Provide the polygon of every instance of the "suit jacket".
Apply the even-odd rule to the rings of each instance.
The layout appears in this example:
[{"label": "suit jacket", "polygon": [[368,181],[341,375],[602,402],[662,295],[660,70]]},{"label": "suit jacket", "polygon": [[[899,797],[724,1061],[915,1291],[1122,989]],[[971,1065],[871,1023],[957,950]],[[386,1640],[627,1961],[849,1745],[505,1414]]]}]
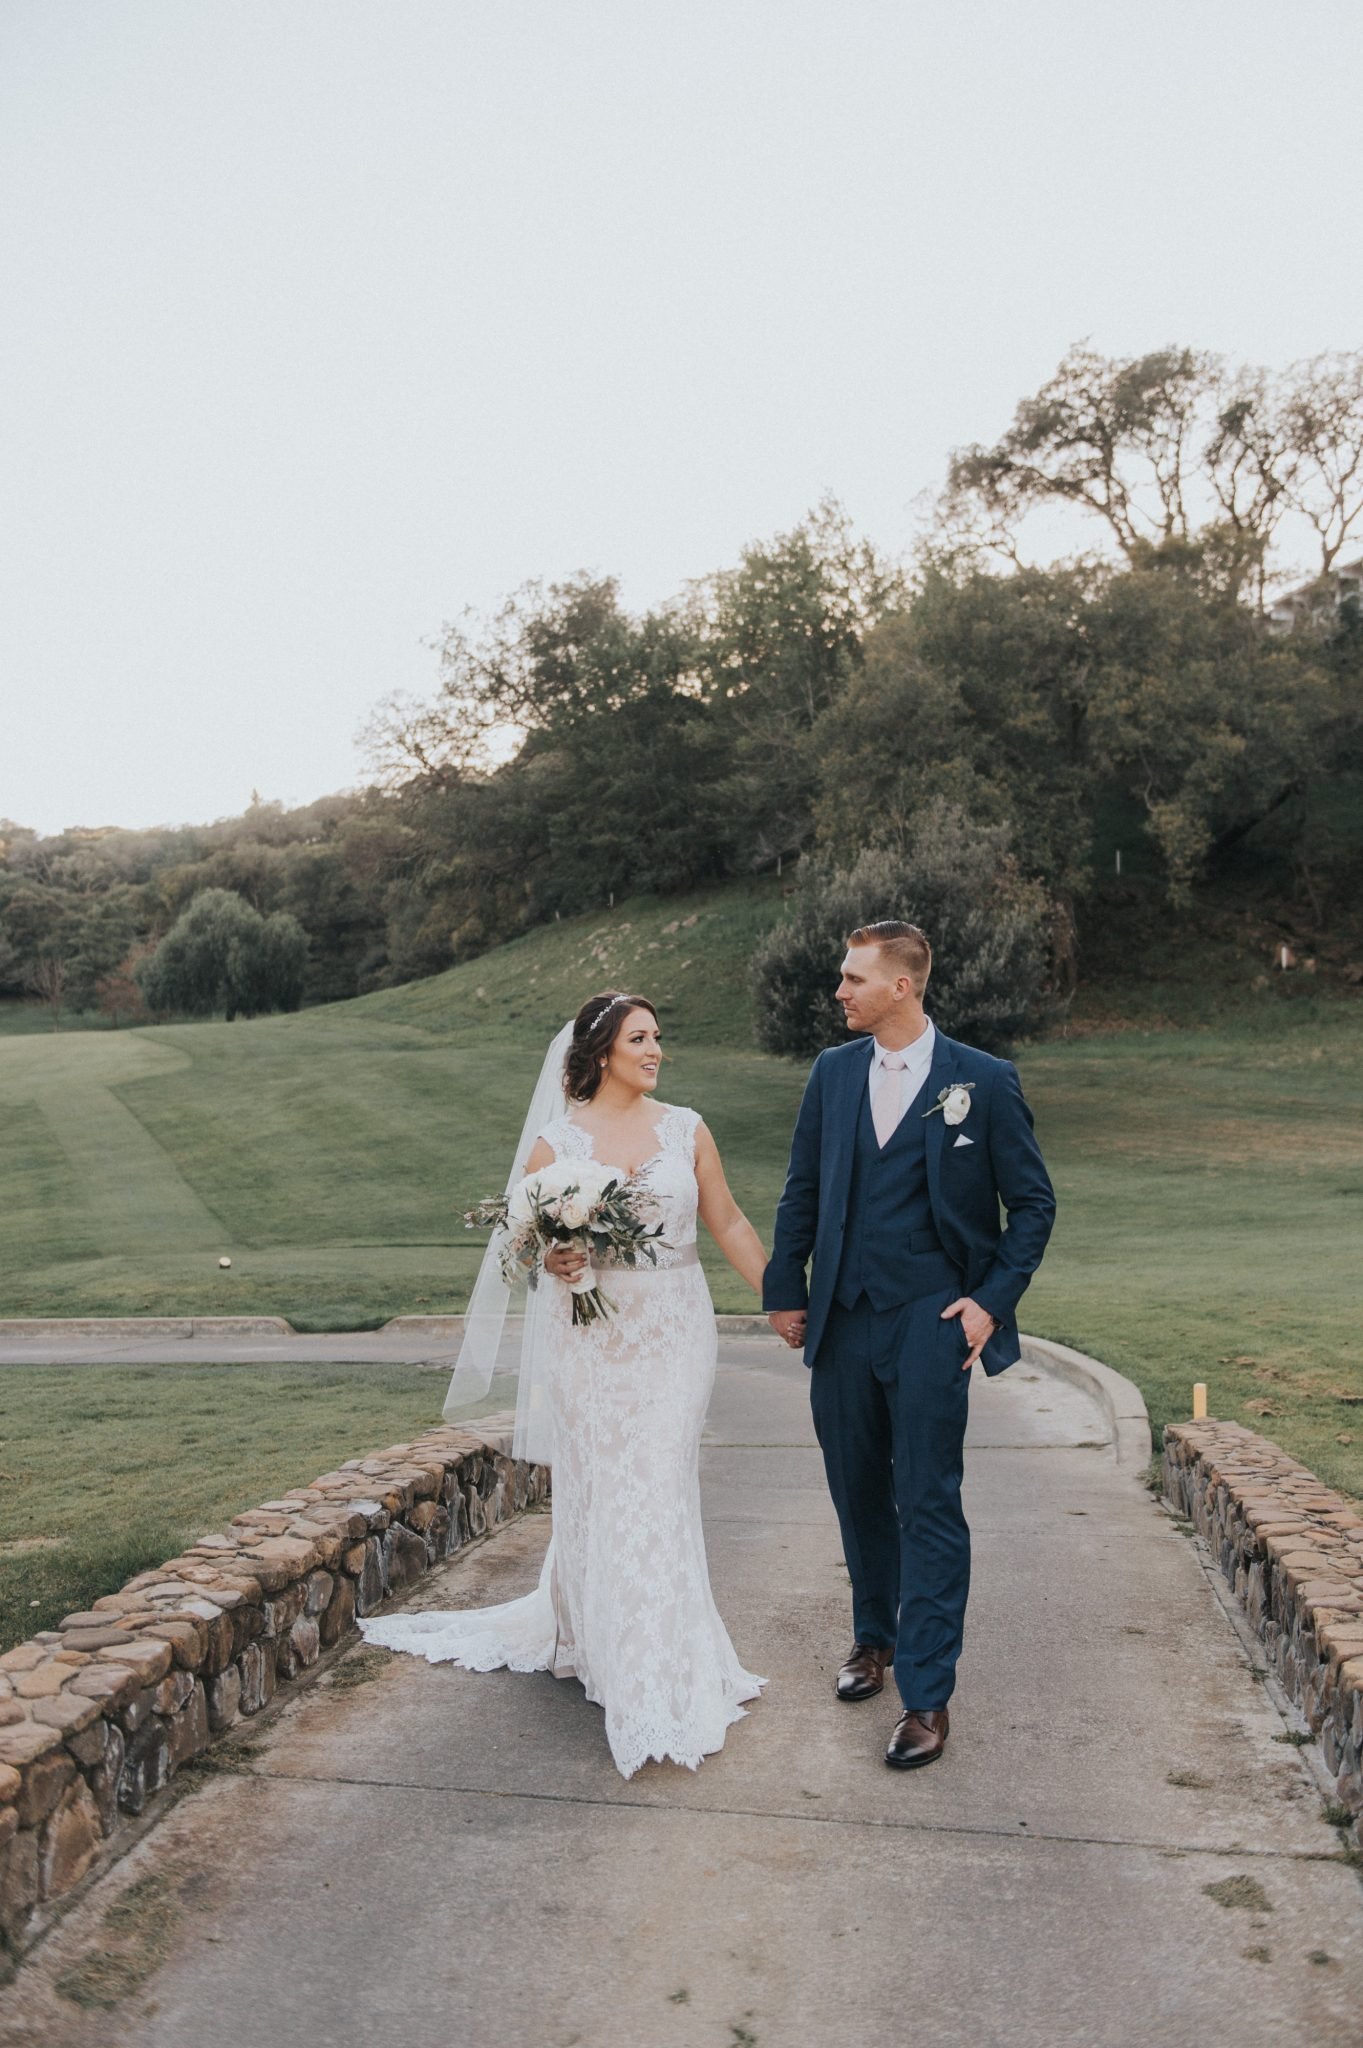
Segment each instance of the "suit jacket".
[{"label": "suit jacket", "polygon": [[[996,1318],[998,1326],[981,1353],[986,1373],[998,1373],[1020,1357],[1016,1312],[1021,1296],[1042,1258],[1054,1220],[1055,1200],[1014,1065],[949,1038],[939,1030],[925,1090],[910,1115],[932,1108],[926,1122],[928,1191],[936,1229],[944,1249],[963,1272],[963,1291]],[[777,1212],[773,1252],[764,1281],[764,1307],[770,1310],[808,1310],[805,1359],[816,1363],[841,1263],[857,1124],[872,1057],[872,1039],[864,1037],[819,1054],[811,1071],[797,1119],[787,1177]],[[972,1083],[969,1114],[960,1125],[948,1126],[936,1103],[940,1090],[958,1082]],[[1007,1228],[1000,1220],[1000,1202],[1007,1213]]]}]

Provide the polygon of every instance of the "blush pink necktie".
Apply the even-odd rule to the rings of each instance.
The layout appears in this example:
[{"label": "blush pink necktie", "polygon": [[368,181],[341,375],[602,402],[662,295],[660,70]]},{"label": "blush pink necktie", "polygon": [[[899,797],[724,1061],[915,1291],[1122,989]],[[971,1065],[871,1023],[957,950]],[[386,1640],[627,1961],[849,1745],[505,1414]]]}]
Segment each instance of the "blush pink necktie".
[{"label": "blush pink necktie", "polygon": [[903,1116],[905,1108],[904,1094],[906,1061],[900,1053],[886,1053],[882,1060],[878,1086],[872,1106],[873,1123],[879,1146],[883,1149],[896,1130]]}]

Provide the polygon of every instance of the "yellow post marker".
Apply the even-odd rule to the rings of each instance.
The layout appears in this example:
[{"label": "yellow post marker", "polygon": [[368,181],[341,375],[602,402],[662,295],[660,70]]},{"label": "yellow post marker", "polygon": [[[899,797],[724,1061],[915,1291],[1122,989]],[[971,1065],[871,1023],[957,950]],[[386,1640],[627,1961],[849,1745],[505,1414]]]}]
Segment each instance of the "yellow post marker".
[{"label": "yellow post marker", "polygon": [[1205,1383],[1198,1382],[1193,1385],[1193,1398],[1192,1419],[1197,1420],[1205,1419],[1207,1415],[1207,1388]]}]

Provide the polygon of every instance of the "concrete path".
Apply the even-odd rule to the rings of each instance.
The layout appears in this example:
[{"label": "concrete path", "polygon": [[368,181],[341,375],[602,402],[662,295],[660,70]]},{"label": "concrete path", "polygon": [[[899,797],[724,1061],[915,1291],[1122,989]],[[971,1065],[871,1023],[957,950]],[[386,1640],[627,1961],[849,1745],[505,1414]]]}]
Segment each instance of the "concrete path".
[{"label": "concrete path", "polygon": [[9,1365],[78,1365],[208,1363],[266,1364],[275,1363],[375,1363],[428,1365],[451,1371],[458,1348],[459,1336],[447,1328],[422,1329],[418,1318],[371,1332],[283,1333],[268,1329],[250,1333],[227,1329],[205,1317],[208,1327],[195,1334],[157,1334],[138,1329],[132,1319],[123,1331],[106,1325],[87,1334],[77,1329],[59,1333],[44,1331],[19,1336],[0,1333],[0,1368]]},{"label": "concrete path", "polygon": [[[609,1764],[598,1711],[549,1676],[479,1675],[353,1650],[252,1739],[244,1776],[211,1776],[85,1897],[21,1975],[5,2040],[29,2048],[238,2048],[245,2041],[439,2048],[469,2042],[553,2048],[1163,2048],[1198,2040],[1250,2048],[1357,2043],[1363,1996],[1363,1886],[1339,1855],[1311,1776],[1209,1588],[1192,1542],[1114,1460],[1101,1416],[1082,1393],[1027,1366],[973,1390],[968,1487],[976,1560],[969,1636],[946,1759],[926,1773],[892,1775],[879,1760],[896,1712],[887,1697],[849,1709],[830,1695],[849,1632],[846,1578],[810,1429],[804,1367],[769,1341],[726,1341],[703,1472],[715,1593],[743,1659],[771,1679],[766,1695],[697,1774],[651,1766],[626,1785]],[[427,1583],[421,1605],[480,1604],[529,1587],[549,1531],[543,1515],[513,1526]],[[49,1987],[103,1944],[135,1956],[164,1960],[112,2010],[81,2011]]]}]

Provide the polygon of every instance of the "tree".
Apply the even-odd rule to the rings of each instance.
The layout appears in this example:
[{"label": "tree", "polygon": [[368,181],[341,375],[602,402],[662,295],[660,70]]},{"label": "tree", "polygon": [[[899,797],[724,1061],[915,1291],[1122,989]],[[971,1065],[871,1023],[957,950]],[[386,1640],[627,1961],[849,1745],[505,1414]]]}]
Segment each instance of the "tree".
[{"label": "tree", "polygon": [[237,1001],[226,1013],[230,1022],[235,1014],[251,1017],[273,1011],[297,1011],[301,1006],[305,982],[309,945],[308,936],[296,919],[288,912],[277,912],[261,920],[258,929],[238,935],[230,960]]},{"label": "tree", "polygon": [[139,963],[133,973],[149,1008],[158,1014],[175,1013],[206,1017],[222,1012],[230,1023],[239,1015],[249,1017],[271,1011],[300,1007],[309,941],[301,926],[286,912],[264,918],[232,891],[209,889],[197,896],[180,916],[152,955]]},{"label": "tree", "polygon": [[1089,833],[1085,812],[1092,777],[1087,756],[1087,720],[1095,681],[1096,651],[1088,615],[1105,573],[1093,565],[1054,571],[1025,570],[1007,577],[929,569],[907,610],[868,635],[863,670],[814,735],[819,769],[819,843],[845,863],[867,842],[906,850],[919,814],[936,797],[945,795],[988,823],[1008,826],[1026,871],[1042,876],[1052,894],[1069,899],[1086,883]]},{"label": "tree", "polygon": [[812,736],[822,716],[840,699],[861,663],[864,637],[876,622],[904,601],[903,577],[868,543],[857,539],[840,504],[828,497],[800,526],[773,541],[744,550],[740,565],[693,585],[690,601],[701,687],[727,738],[729,764],[722,793],[723,809],[744,824],[740,865],[759,868],[797,851],[810,837],[817,762]]},{"label": "tree", "polygon": [[957,806],[938,798],[919,817],[904,853],[867,848],[848,869],[812,861],[803,873],[799,896],[788,918],[774,928],[753,959],[758,1041],[768,1051],[805,1058],[843,1039],[846,1029],[834,997],[840,961],[850,932],[864,923],[897,916],[925,930],[935,953],[925,1005],[943,1029],[987,1049],[1001,1050],[1040,1016],[1049,905],[1044,890],[1020,876],[1004,828],[977,825]]},{"label": "tree", "polygon": [[429,705],[389,700],[365,737],[406,835],[388,876],[385,978],[434,971],[546,918],[601,906],[626,891],[671,891],[775,863],[809,841],[816,769],[811,738],[817,719],[844,691],[869,626],[904,595],[902,578],[851,532],[845,514],[830,499],[792,532],[746,552],[737,568],[697,582],[679,602],[638,617],[623,609],[615,580],[583,574],[554,585],[526,584],[489,621],[466,618],[444,635],[440,692]]},{"label": "tree", "polygon": [[70,970],[65,959],[44,952],[26,970],[25,984],[51,1011],[53,1030],[58,1029],[65,1000]]},{"label": "tree", "polygon": [[121,1019],[140,1020],[146,1016],[146,1005],[136,977],[138,966],[154,951],[149,942],[143,942],[134,946],[111,973],[97,977],[95,987],[98,1006],[116,1029]]},{"label": "tree", "polygon": [[1237,544],[1237,553],[1260,614],[1265,610],[1269,552],[1280,523],[1291,502],[1288,491],[1296,473],[1298,461],[1280,387],[1264,370],[1244,368],[1221,374],[1215,400],[1216,421],[1204,450],[1205,469],[1225,527]]},{"label": "tree", "polygon": [[[674,611],[633,617],[622,610],[613,581],[581,577],[547,588],[528,584],[479,631],[465,624],[446,635],[440,696],[427,711],[389,704],[369,736],[376,764],[388,776],[407,837],[391,886],[388,950],[390,972],[430,971],[504,939],[547,916],[603,905],[614,891],[683,889],[726,872],[739,819],[724,794],[728,739],[695,674],[696,644],[691,625]],[[485,742],[496,732],[516,743],[511,758],[495,762]]]},{"label": "tree", "polygon": [[1159,855],[1171,904],[1185,904],[1195,881],[1271,816],[1298,798],[1318,763],[1332,710],[1327,671],[1306,643],[1290,644],[1266,635],[1246,608],[1199,587],[1196,577],[1153,566],[1105,580],[1090,611],[1090,626],[1100,654],[1098,683],[1088,721],[1090,757],[1101,784],[1125,790],[1144,811],[1147,835]]},{"label": "tree", "polygon": [[664,613],[636,621],[621,608],[616,580],[580,574],[559,584],[525,583],[487,620],[468,612],[459,624],[446,627],[440,650],[441,683],[430,704],[390,696],[361,735],[384,787],[403,790],[415,783],[426,789],[450,789],[493,770],[498,759],[536,734],[557,732],[590,716],[613,711],[657,682],[672,683],[688,667],[691,650],[677,621]]},{"label": "tree", "polygon": [[1104,572],[1091,566],[1050,572],[1026,569],[1004,578],[969,569],[929,569],[906,612],[881,624],[867,639],[864,668],[815,734],[820,779],[816,811],[819,847],[845,867],[867,843],[905,855],[924,811],[939,798],[955,803],[980,824],[1004,830],[1024,873],[1039,879],[1052,903],[1050,980],[1058,995],[1072,995],[1076,980],[1075,904],[1088,888],[1097,780],[1087,730],[1098,662],[1088,612]]},{"label": "tree", "polygon": [[1307,638],[1269,636],[1226,588],[1217,560],[1196,540],[1141,550],[1127,569],[1095,563],[997,576],[959,565],[927,572],[907,612],[868,637],[865,668],[819,731],[819,844],[844,864],[864,842],[903,850],[922,807],[936,794],[954,800],[983,822],[1007,828],[1023,872],[1040,879],[1056,907],[1051,978],[1058,994],[1073,990],[1076,907],[1091,888],[1095,818],[1113,798],[1134,806],[1162,866],[1167,895],[1179,903],[1208,865],[1299,795],[1306,778],[1328,759],[1342,691]]},{"label": "tree", "polygon": [[1075,505],[1098,516],[1128,559],[1140,543],[1188,537],[1191,530],[1188,493],[1197,418],[1215,385],[1216,359],[1200,351],[1173,347],[1131,359],[1107,359],[1083,344],[1066,354],[1052,379],[1033,397],[1020,402],[1012,426],[994,447],[972,446],[952,454],[943,508],[949,524],[972,528],[991,544],[1013,553],[1017,523],[1033,507],[1050,499]]},{"label": "tree", "polygon": [[1215,547],[1263,612],[1272,549],[1284,533],[1287,512],[1315,537],[1321,573],[1328,572],[1363,515],[1363,351],[1327,353],[1294,365],[1279,376],[1191,348],[1173,347],[1134,358],[1107,358],[1080,344],[1068,352],[1047,384],[1018,405],[1012,425],[993,446],[972,445],[953,453],[939,510],[939,525],[955,542],[1020,561],[1019,527],[1029,511],[1046,504],[1070,504],[1099,520],[1123,557],[1135,565],[1149,549],[1193,542]]},{"label": "tree", "polygon": [[1294,366],[1285,403],[1287,439],[1295,460],[1286,488],[1292,503],[1311,525],[1319,544],[1321,574],[1328,573],[1363,510],[1363,351],[1327,353]]},{"label": "tree", "polygon": [[73,830],[45,838],[0,820],[0,919],[7,946],[0,946],[0,993],[20,993],[26,972],[43,955],[58,955],[67,965],[65,1007],[80,1010],[127,999],[117,986],[129,952],[166,928],[195,896],[214,886],[245,897],[263,916],[288,910],[312,936],[305,990],[307,998],[327,1000],[360,992],[362,961],[385,959],[385,899],[394,874],[369,856],[352,862],[351,851],[363,841],[370,849],[400,836],[394,805],[380,791],[343,792],[287,813],[278,804],[255,802],[245,814],[203,826],[137,832],[115,829]]}]

